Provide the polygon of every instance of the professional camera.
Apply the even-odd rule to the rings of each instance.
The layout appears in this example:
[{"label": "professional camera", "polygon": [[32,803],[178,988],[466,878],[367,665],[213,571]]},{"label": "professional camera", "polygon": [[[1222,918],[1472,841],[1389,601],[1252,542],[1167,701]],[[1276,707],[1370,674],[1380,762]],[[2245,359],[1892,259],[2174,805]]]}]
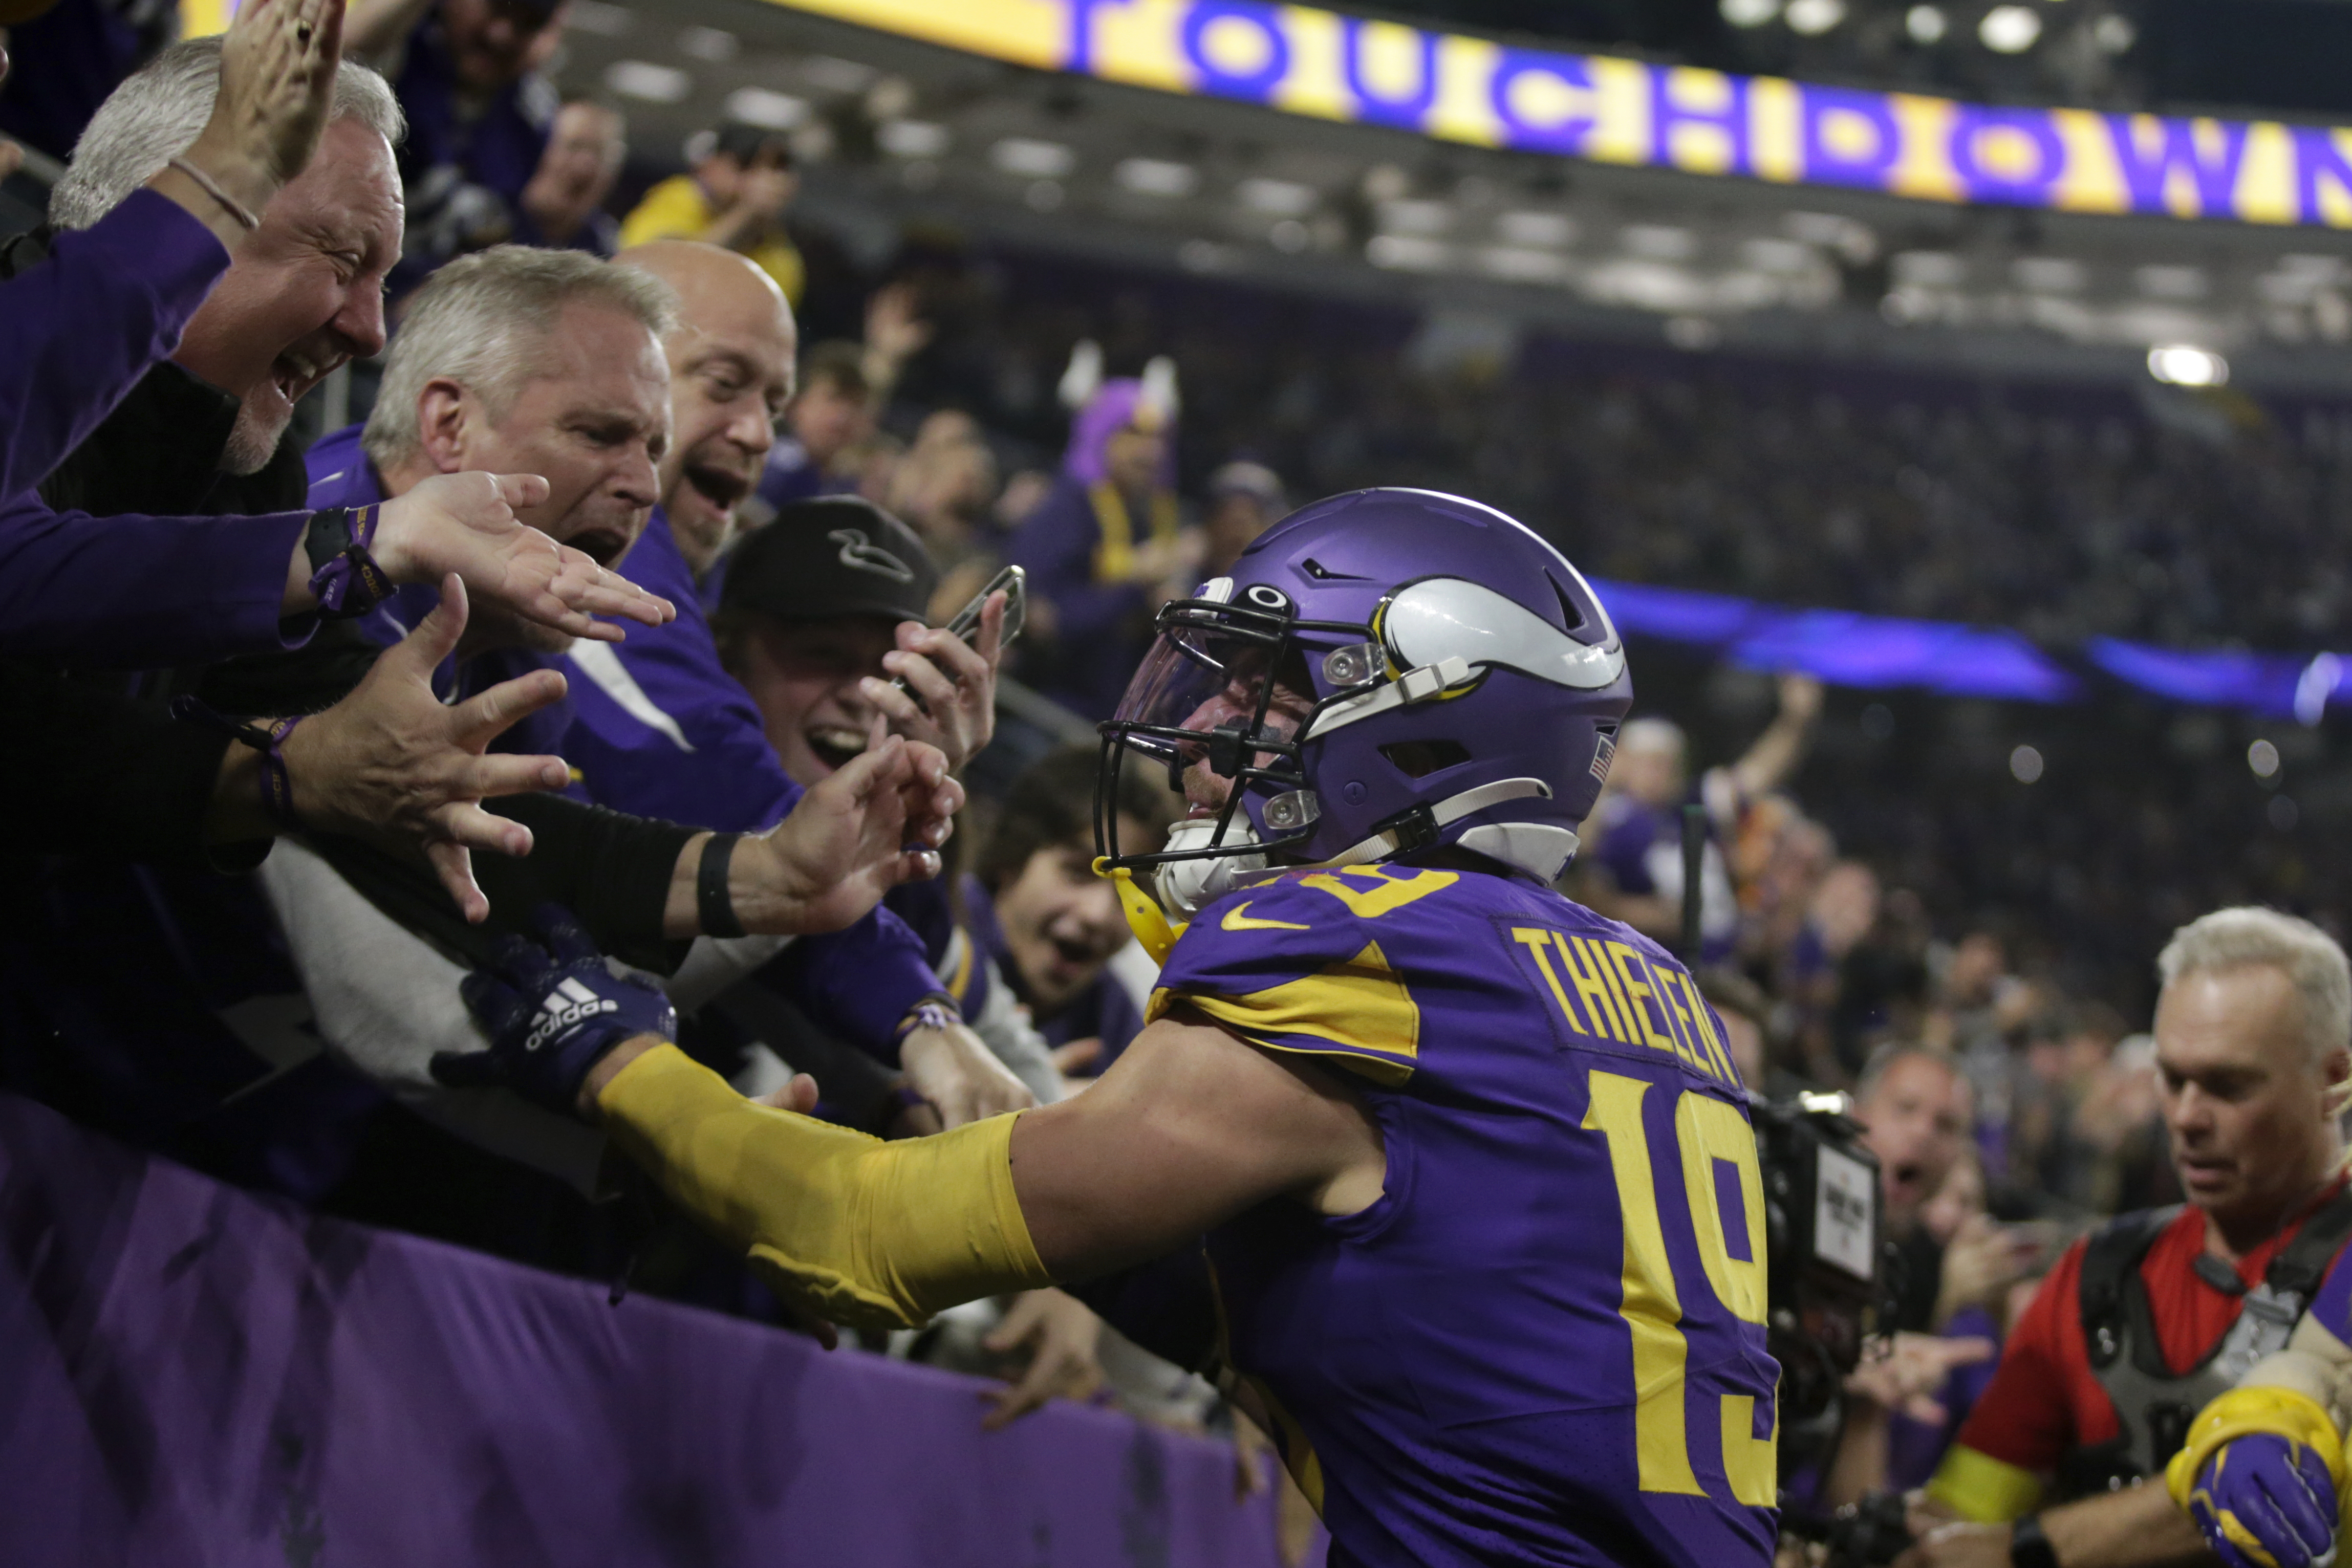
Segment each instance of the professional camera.
[{"label": "professional camera", "polygon": [[1762,1168],[1768,1235],[1768,1343],[1781,1369],[1780,1466],[1782,1478],[1827,1456],[1839,1432],[1843,1377],[1855,1367],[1885,1294],[1878,1165],[1843,1093],[1807,1093],[1780,1103],[1750,1102]]}]

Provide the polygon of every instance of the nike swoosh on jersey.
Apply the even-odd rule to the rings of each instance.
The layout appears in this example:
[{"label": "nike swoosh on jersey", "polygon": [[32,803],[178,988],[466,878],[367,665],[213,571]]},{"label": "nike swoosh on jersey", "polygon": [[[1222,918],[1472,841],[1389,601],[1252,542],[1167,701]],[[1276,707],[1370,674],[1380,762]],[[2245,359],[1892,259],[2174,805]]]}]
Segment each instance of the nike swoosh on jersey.
[{"label": "nike swoosh on jersey", "polygon": [[1307,930],[1312,928],[1307,925],[1268,919],[1250,918],[1245,914],[1251,901],[1244,901],[1227,912],[1221,921],[1221,928],[1228,933],[1253,930]]}]

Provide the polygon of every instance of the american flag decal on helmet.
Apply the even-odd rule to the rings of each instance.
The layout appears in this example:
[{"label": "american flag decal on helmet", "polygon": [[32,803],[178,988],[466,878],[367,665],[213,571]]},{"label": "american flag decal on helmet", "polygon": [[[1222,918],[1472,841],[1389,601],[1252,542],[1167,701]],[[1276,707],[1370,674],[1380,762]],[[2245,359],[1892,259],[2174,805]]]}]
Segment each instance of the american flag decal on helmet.
[{"label": "american flag decal on helmet", "polygon": [[1605,784],[1615,748],[1615,738],[1607,733],[1598,736],[1594,758],[1590,771],[1596,783]]}]

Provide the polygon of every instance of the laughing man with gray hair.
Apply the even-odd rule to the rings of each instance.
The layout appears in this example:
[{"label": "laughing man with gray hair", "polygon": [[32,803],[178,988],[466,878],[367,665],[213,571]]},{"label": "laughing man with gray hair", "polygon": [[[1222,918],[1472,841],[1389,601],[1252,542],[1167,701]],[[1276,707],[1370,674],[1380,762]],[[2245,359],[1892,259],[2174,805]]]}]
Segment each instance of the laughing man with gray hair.
[{"label": "laughing man with gray hair", "polygon": [[[2343,1479],[2338,1376],[2352,1366],[2352,1274],[2337,1265],[2352,1227],[2337,1114],[2352,1068],[2352,970],[2339,944],[2310,923],[2264,908],[2217,910],[2179,929],[2158,960],[2162,984],[2154,1026],[2164,1120],[2186,1206],[2121,1216],[2067,1252],[2014,1328],[2000,1365],[1928,1489],[1934,1502],[1961,1521],[1930,1533],[1906,1563],[2038,1563],[2123,1567],[2194,1558],[2209,1543],[2233,1567],[2308,1568],[2333,1543],[2336,1487]],[[2314,1474],[2302,1467],[2318,1445],[2332,1457]],[[2169,1475],[2172,1488],[2134,1484]]]}]

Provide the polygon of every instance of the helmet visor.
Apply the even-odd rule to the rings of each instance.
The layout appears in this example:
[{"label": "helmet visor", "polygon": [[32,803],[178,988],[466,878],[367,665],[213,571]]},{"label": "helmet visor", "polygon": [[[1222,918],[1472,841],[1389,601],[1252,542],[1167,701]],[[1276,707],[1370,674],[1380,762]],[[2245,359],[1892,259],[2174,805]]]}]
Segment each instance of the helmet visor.
[{"label": "helmet visor", "polygon": [[[1315,700],[1302,653],[1282,633],[1228,626],[1205,617],[1170,618],[1134,677],[1111,722],[1121,742],[1146,756],[1181,768],[1213,754],[1212,740],[1220,731],[1259,744],[1287,741],[1312,709]],[[1262,767],[1273,760],[1266,755],[1255,760]]]}]

